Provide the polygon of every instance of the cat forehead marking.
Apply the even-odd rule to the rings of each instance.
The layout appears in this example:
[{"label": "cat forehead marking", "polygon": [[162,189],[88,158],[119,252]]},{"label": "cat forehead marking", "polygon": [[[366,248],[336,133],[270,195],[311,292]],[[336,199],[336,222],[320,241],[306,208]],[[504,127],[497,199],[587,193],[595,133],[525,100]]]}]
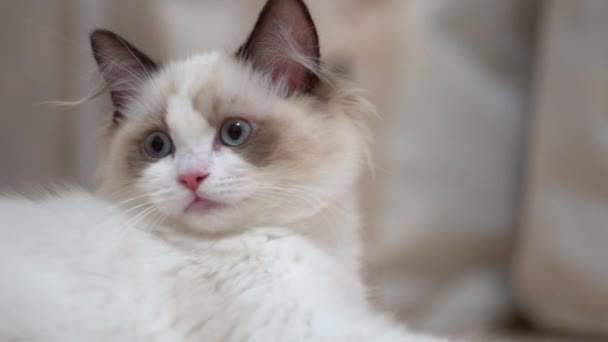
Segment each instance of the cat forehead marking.
[{"label": "cat forehead marking", "polygon": [[182,93],[169,96],[167,102],[166,121],[172,136],[176,143],[183,145],[187,145],[199,143],[207,138],[214,136],[215,132],[202,113],[198,112],[194,106],[191,98],[187,94]]}]

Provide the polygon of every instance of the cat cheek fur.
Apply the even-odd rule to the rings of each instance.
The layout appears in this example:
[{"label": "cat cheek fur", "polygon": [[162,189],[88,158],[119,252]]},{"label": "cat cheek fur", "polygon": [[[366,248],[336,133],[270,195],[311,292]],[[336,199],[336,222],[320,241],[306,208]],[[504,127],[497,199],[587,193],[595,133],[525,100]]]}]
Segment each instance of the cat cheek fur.
[{"label": "cat cheek fur", "polygon": [[248,213],[260,213],[262,208],[257,207],[252,199],[254,192],[251,185],[256,169],[236,154],[230,151],[226,151],[215,158],[208,169],[209,175],[198,189],[198,193],[203,197],[221,204],[222,208],[216,208],[204,213],[186,213],[185,210],[193,199],[193,194],[177,181],[180,156],[165,159],[149,165],[135,181],[139,194],[150,194],[149,201],[163,215],[191,229],[199,231],[214,232],[241,230],[241,226],[247,223],[238,218]]}]

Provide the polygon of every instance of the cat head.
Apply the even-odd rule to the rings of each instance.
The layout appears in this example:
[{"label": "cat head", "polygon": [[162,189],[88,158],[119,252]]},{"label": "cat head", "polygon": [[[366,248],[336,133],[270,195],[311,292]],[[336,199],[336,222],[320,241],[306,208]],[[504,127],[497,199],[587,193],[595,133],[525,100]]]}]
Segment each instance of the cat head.
[{"label": "cat head", "polygon": [[284,225],[316,215],[330,204],[351,196],[363,161],[367,136],[363,118],[370,110],[365,100],[356,92],[322,72],[317,32],[308,10],[301,0],[269,0],[247,40],[236,53],[209,52],[161,65],[111,31],[99,30],[90,35],[93,53],[107,84],[115,108],[106,128],[101,166],[101,191],[124,204],[184,225],[191,229],[208,232],[226,232],[258,226]]}]

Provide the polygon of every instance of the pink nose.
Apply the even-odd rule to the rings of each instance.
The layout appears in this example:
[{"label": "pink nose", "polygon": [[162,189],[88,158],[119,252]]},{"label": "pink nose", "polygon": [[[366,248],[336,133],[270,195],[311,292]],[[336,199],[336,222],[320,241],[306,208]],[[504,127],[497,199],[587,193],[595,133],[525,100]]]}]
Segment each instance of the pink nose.
[{"label": "pink nose", "polygon": [[181,183],[193,192],[195,192],[203,181],[207,178],[209,174],[204,172],[190,172],[192,173],[183,174],[178,177],[179,182]]}]

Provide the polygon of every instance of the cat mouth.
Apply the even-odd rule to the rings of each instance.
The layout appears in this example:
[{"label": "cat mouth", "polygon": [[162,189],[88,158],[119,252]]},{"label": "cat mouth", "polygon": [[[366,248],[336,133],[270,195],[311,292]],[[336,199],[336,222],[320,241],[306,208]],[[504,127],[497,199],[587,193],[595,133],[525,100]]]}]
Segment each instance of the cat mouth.
[{"label": "cat mouth", "polygon": [[185,212],[188,213],[205,213],[211,210],[216,209],[223,205],[220,203],[196,196],[188,206],[186,207]]}]

